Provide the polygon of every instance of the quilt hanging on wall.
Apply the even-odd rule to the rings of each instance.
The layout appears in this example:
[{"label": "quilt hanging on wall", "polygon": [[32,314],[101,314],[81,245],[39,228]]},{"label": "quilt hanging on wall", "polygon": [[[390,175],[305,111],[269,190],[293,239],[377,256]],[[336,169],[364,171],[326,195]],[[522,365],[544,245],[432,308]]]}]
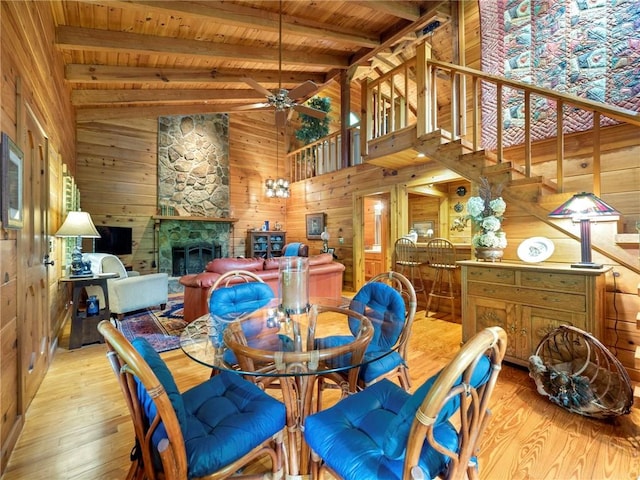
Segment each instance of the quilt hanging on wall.
[{"label": "quilt hanging on wall", "polygon": [[[486,72],[638,112],[640,108],[640,0],[480,0],[482,40],[482,69]],[[524,143],[524,93],[504,87],[502,103],[504,146]],[[555,136],[556,124],[556,102],[533,95],[531,99],[532,141]],[[483,100],[483,143],[485,148],[496,148],[496,88],[485,83],[482,90]],[[592,114],[565,104],[564,133],[586,130],[592,128]],[[603,117],[600,125],[609,125],[616,122]]]}]

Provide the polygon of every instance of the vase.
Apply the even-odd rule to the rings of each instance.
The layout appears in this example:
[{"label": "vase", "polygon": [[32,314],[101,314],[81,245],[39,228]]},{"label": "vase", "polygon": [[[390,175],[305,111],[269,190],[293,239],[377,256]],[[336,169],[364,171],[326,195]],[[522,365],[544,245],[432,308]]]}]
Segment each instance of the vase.
[{"label": "vase", "polygon": [[307,257],[289,256],[279,257],[279,294],[281,302],[281,307],[286,314],[299,314],[307,311],[309,307],[309,265]]},{"label": "vase", "polygon": [[475,255],[477,260],[481,260],[487,262],[492,262],[501,261],[504,254],[504,250],[500,248],[484,247],[475,247]]}]

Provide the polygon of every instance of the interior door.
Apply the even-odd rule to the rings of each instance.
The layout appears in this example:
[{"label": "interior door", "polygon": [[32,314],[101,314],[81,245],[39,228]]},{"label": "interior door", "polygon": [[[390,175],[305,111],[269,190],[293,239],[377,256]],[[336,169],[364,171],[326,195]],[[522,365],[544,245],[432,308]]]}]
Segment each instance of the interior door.
[{"label": "interior door", "polygon": [[47,269],[44,259],[48,252],[48,163],[48,142],[45,134],[31,109],[27,108],[25,117],[24,154],[24,187],[23,191],[24,213],[24,225],[20,234],[18,248],[19,279],[18,304],[20,362],[22,385],[22,403],[25,410],[36,392],[47,370],[50,338]]}]

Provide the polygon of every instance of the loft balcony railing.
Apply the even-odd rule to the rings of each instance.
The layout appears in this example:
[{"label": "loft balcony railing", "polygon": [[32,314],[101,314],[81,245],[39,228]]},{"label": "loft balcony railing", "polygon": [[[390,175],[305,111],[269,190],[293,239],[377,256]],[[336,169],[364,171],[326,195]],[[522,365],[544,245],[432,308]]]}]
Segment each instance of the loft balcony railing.
[{"label": "loft balcony railing", "polygon": [[[339,132],[335,132],[317,141],[291,152],[287,155],[292,181],[298,181],[338,170],[345,167],[342,163],[341,151],[342,145],[342,140]],[[352,159],[347,166],[353,166],[361,163],[362,159],[360,152],[360,127],[354,126],[349,129],[350,133],[350,158]]]},{"label": "loft balcony railing", "polygon": [[[571,133],[567,127],[567,117],[579,110],[592,119],[591,132],[593,151],[593,193],[601,195],[601,165],[600,136],[602,126],[614,123],[640,127],[640,113],[486,73],[469,68],[427,58],[427,50],[423,44],[417,47],[417,56],[376,79],[363,84],[362,102],[366,115],[361,119],[360,130],[352,130],[350,149],[351,160],[346,166],[361,163],[360,154],[367,159],[368,143],[415,127],[415,138],[439,130],[446,141],[459,141],[470,151],[483,150],[498,163],[508,160],[527,177],[536,177],[532,162],[532,146],[537,138],[545,135],[536,135],[537,123],[532,119],[540,113],[538,104],[550,105],[555,128],[555,152],[556,166],[555,183],[557,192],[564,192],[565,138]],[[293,181],[301,180],[345,167],[340,158],[340,134],[333,134],[288,155]],[[523,137],[520,147],[525,150],[519,166],[512,159],[504,159],[505,141],[505,120],[502,106],[506,98],[521,98],[521,103],[509,106],[523,112]],[[494,145],[486,149],[482,144],[483,129],[492,135]],[[495,111],[495,118],[482,118],[483,105]]]}]

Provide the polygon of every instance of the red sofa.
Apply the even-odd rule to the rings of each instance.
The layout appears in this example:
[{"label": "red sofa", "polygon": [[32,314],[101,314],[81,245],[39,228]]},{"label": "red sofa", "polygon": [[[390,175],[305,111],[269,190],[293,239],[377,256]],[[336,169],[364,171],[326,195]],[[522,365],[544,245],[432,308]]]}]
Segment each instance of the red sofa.
[{"label": "red sofa", "polygon": [[[274,295],[278,296],[278,270],[279,264],[277,258],[268,259],[256,258],[218,258],[210,261],[207,265],[204,272],[182,276],[179,281],[184,287],[184,320],[188,322],[192,321],[208,312],[207,298],[209,289],[221,274],[231,270],[247,270],[257,274],[260,278],[272,288]],[[329,252],[309,257],[309,296],[317,297],[340,298],[342,294],[343,274],[346,266],[333,260],[333,256]]]}]

